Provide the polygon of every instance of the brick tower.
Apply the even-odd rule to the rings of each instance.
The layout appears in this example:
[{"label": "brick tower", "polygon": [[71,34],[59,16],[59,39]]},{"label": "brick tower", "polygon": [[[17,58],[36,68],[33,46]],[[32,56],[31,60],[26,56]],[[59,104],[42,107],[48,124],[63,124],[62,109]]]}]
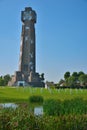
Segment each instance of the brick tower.
[{"label": "brick tower", "polygon": [[39,73],[36,73],[36,60],[35,62],[36,58],[35,54],[36,46],[35,48],[36,43],[35,38],[35,30],[36,16],[36,12],[30,7],[26,7],[24,11],[21,12],[22,29],[21,38],[20,54],[19,65],[19,71],[16,71],[14,76],[12,77],[12,81],[8,83],[10,84],[14,86],[14,85],[17,86],[27,86],[29,85],[39,87],[44,87],[44,81],[43,83],[44,77],[44,75],[43,74],[39,75]]}]

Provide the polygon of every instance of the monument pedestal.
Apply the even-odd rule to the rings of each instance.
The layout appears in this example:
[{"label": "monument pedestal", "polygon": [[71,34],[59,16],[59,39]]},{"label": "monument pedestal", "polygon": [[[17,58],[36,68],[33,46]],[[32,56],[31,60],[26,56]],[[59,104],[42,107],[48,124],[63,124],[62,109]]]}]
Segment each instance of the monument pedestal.
[{"label": "monument pedestal", "polygon": [[42,77],[37,73],[35,73],[31,72],[29,76],[28,74],[27,78],[26,75],[25,75],[21,72],[20,71],[16,71],[14,76],[12,76],[12,80],[7,84],[10,86],[26,86],[39,87],[44,87],[45,85],[43,81],[45,79]]}]

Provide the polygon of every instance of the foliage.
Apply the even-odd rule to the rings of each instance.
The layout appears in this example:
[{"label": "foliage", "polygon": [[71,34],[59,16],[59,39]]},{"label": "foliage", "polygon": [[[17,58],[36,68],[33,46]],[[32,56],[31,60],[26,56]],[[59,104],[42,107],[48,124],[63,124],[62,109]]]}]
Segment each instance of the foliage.
[{"label": "foliage", "polygon": [[75,115],[69,114],[71,115],[57,116],[45,116],[47,115],[42,116],[38,116],[38,117],[33,115],[33,114],[28,112],[30,111],[26,108],[20,109],[22,108],[19,108],[15,110],[9,109],[5,109],[0,111],[0,130],[86,130],[87,128],[87,117],[86,113],[85,115],[83,114],[79,115]]},{"label": "foliage", "polygon": [[[79,88],[83,87],[87,88],[87,74],[83,73],[85,72],[79,71],[81,72],[73,72],[71,76],[70,73],[71,72],[66,72],[64,75],[65,80],[63,84],[64,87],[62,88],[66,87],[71,88]],[[61,84],[60,80],[59,82],[60,88],[61,86],[60,82]]]},{"label": "foliage", "polygon": [[11,79],[10,75],[8,74],[4,76],[0,76],[0,86],[6,86]]},{"label": "foliage", "polygon": [[29,101],[32,103],[43,103],[43,97],[38,95],[33,95],[29,97]]},{"label": "foliage", "polygon": [[40,76],[42,81],[44,81],[44,74],[43,72]]},{"label": "foliage", "polygon": [[76,77],[72,76],[70,76],[66,81],[66,85],[69,87],[76,87],[77,80]]},{"label": "foliage", "polygon": [[70,76],[70,72],[66,72],[64,75],[65,80],[69,78]]},{"label": "foliage", "polygon": [[87,86],[87,74],[82,74],[84,75],[80,75],[79,80],[81,85],[86,86]]},{"label": "foliage", "polygon": [[77,72],[73,72],[72,75],[74,77],[78,79],[78,73]]},{"label": "foliage", "polygon": [[[42,116],[34,116],[33,113],[30,113],[29,108],[32,103],[28,105],[24,104],[19,107],[15,109],[4,109],[0,108],[0,130],[86,130],[87,128],[87,91],[84,89],[64,89],[51,89],[37,88],[23,87],[25,88],[9,87],[0,87],[0,102],[24,102],[28,104],[29,102],[29,97],[36,94],[37,95],[42,96],[45,100],[44,104],[46,104],[45,108],[49,109],[46,107],[50,106],[50,114],[55,116],[50,116],[45,114]],[[47,103],[47,102],[49,98],[49,103]],[[79,99],[75,97],[80,97]]]},{"label": "foliage", "polygon": [[46,100],[43,106],[44,107],[44,111],[47,115],[52,116],[59,116],[64,115],[75,114],[73,115],[78,114],[87,114],[87,101],[85,101],[81,99],[77,98],[77,99],[68,100],[64,100],[63,102],[59,100],[54,100],[52,99]]},{"label": "foliage", "polygon": [[79,71],[81,72],[78,72],[78,77],[85,74],[83,71]]},{"label": "foliage", "polygon": [[3,77],[0,77],[0,86],[4,86],[4,81]]},{"label": "foliage", "polygon": [[4,85],[6,86],[11,79],[10,75],[8,74],[4,76]]},{"label": "foliage", "polygon": [[52,115],[52,116],[55,115],[56,116],[60,114],[61,108],[61,102],[58,100],[49,99],[45,101],[43,105],[44,110],[45,114]]}]

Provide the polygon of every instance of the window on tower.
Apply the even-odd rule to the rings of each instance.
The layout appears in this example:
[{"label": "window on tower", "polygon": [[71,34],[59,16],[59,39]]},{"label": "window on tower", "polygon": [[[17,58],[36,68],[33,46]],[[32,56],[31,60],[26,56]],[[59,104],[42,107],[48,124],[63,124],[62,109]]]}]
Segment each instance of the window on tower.
[{"label": "window on tower", "polygon": [[26,30],[30,29],[30,27],[26,26],[25,28]]},{"label": "window on tower", "polygon": [[33,66],[31,66],[31,70],[33,70]]},{"label": "window on tower", "polygon": [[33,58],[33,53],[29,53],[30,57]]},{"label": "window on tower", "polygon": [[25,41],[29,40],[28,39],[28,36],[25,36]]},{"label": "window on tower", "polygon": [[35,41],[31,40],[31,44],[35,43],[33,42]]},{"label": "window on tower", "polygon": [[33,62],[30,62],[29,64],[30,66],[33,65]]}]

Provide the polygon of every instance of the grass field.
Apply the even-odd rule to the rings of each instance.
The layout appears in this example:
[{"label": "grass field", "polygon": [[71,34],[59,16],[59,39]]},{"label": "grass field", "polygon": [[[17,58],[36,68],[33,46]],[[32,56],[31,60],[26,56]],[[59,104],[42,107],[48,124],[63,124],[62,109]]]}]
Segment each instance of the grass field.
[{"label": "grass field", "polygon": [[[0,87],[0,102],[3,103],[10,102],[8,103],[14,102],[18,104],[18,106],[16,109],[6,108],[0,108],[0,130],[87,130],[87,90],[85,89],[46,89],[42,88],[20,87]],[[33,111],[35,110],[32,108],[37,107],[35,106],[39,104],[35,104],[36,102],[30,104],[29,100],[31,96],[32,97],[40,97],[40,96],[44,98],[44,102],[41,104],[39,105],[43,105],[44,111],[44,112],[43,116],[35,116]],[[34,102],[35,100],[37,98],[34,98]],[[68,100],[70,99],[75,99],[73,100]],[[82,98],[83,99],[78,99],[78,98]],[[49,99],[51,100],[46,100]]]},{"label": "grass field", "polygon": [[69,99],[77,98],[81,98],[85,100],[87,100],[87,90],[85,89],[49,89],[39,88],[23,87],[0,87],[0,101],[1,103],[6,102],[14,102],[18,103],[19,102],[24,102],[22,101],[26,102],[29,101],[29,97],[33,95],[39,95],[43,96],[44,100],[52,98],[50,99],[58,99],[62,100]]}]

